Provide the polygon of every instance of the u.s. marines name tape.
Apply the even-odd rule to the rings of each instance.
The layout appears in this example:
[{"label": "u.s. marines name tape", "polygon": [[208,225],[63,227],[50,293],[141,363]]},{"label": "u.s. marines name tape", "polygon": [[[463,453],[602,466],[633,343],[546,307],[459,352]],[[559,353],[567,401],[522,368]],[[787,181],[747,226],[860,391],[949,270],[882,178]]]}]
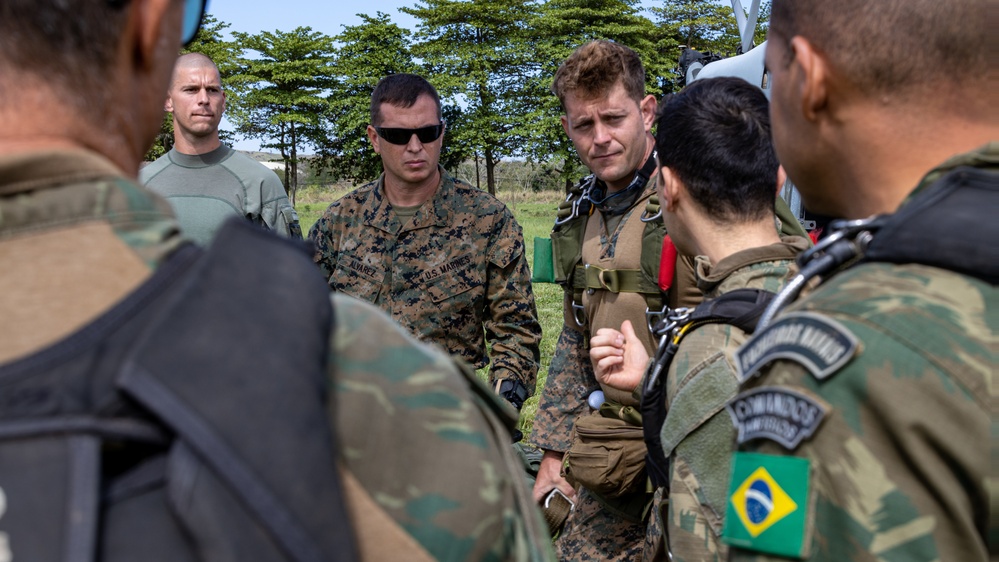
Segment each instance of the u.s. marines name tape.
[{"label": "u.s. marines name tape", "polygon": [[770,362],[780,358],[792,360],[804,366],[819,380],[823,380],[836,371],[853,357],[859,346],[857,338],[841,324],[822,315],[806,312],[795,312],[783,316],[765,329],[757,333],[735,352],[736,366],[740,380],[745,381]]},{"label": "u.s. marines name tape", "polygon": [[429,282],[441,276],[456,270],[467,267],[473,260],[472,255],[464,255],[442,265],[424,271],[421,279],[425,282]]},{"label": "u.s. marines name tape", "polygon": [[742,444],[754,439],[764,438],[772,440],[793,451],[804,439],[811,437],[823,419],[829,407],[801,393],[782,388],[770,387],[761,387],[744,392],[735,397],[726,407],[737,430],[737,443]]}]

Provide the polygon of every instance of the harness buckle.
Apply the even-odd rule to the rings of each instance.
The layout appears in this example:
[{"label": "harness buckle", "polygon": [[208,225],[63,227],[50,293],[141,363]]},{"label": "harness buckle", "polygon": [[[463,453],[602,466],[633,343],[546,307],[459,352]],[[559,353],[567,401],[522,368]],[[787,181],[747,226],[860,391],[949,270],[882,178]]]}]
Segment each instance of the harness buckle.
[{"label": "harness buckle", "polygon": [[585,328],[587,320],[585,310],[582,304],[577,303],[573,298],[571,305],[574,320],[579,328]]},{"label": "harness buckle", "polygon": [[598,272],[598,279],[603,289],[613,293],[620,293],[620,282],[617,270],[601,269]]},{"label": "harness buckle", "polygon": [[659,323],[664,321],[669,311],[669,306],[664,304],[661,311],[653,311],[647,307],[645,314],[648,328],[651,334],[656,334],[656,327]]},{"label": "harness buckle", "polygon": [[571,202],[570,213],[563,218],[556,218],[555,222],[555,226],[560,226],[569,222],[579,216],[579,209],[581,198],[573,199],[571,194],[566,198],[566,202]]}]

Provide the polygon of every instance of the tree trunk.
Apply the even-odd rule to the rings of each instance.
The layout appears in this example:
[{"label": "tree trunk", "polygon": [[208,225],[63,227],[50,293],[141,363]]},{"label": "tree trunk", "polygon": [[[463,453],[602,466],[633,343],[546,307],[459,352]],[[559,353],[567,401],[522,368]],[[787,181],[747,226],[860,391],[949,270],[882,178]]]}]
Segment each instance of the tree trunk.
[{"label": "tree trunk", "polygon": [[481,182],[479,166],[479,155],[477,151],[474,154],[475,167],[476,183],[476,188],[481,190]]},{"label": "tree trunk", "polygon": [[493,156],[493,152],[491,147],[486,147],[484,155],[486,168],[488,192],[494,196],[496,195],[495,174],[495,167],[496,163]]},{"label": "tree trunk", "polygon": [[285,137],[286,133],[285,125],[283,123],[280,125],[279,146],[280,152],[284,165],[284,186],[287,194],[287,187],[289,184],[289,158],[286,149]]},{"label": "tree trunk", "polygon": [[297,153],[297,132],[294,121],[291,124],[291,182],[288,186],[287,190],[290,191],[291,199],[291,203],[293,207],[295,206],[298,186]]}]

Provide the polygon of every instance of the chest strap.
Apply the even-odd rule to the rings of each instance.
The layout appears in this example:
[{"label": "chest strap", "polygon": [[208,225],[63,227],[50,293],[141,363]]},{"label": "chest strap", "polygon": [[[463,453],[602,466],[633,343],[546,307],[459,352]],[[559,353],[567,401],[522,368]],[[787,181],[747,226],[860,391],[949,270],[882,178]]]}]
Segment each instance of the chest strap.
[{"label": "chest strap", "polygon": [[774,296],[771,292],[758,289],[746,289],[735,290],[699,304],[693,311],[678,309],[669,315],[667,319],[655,328],[653,334],[661,338],[658,352],[642,388],[641,410],[643,422],[643,432],[647,447],[646,464],[650,479],[654,487],[669,487],[669,456],[677,443],[663,443],[661,435],[671,435],[677,433],[664,426],[666,419],[666,396],[664,380],[684,336],[701,326],[712,323],[722,323],[732,325],[748,334],[752,334],[756,328],[756,324]]},{"label": "chest strap", "polygon": [[644,277],[640,269],[606,269],[590,264],[576,266],[574,274],[573,286],[584,290],[588,289],[605,290],[614,293],[650,293],[659,294],[660,290],[657,284]]}]

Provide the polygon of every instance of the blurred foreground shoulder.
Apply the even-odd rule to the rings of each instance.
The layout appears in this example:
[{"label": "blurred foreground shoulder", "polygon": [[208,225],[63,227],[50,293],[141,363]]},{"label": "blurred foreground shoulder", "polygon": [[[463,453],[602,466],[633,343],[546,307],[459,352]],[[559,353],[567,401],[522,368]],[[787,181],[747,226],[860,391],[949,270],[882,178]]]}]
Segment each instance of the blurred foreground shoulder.
[{"label": "blurred foreground shoulder", "polygon": [[330,372],[334,380],[333,403],[343,463],[378,506],[433,557],[439,560],[550,560],[549,549],[541,521],[511,447],[505,408],[473,374],[468,375],[445,354],[416,340],[374,305],[340,294],[332,294],[336,322],[331,343]]}]

